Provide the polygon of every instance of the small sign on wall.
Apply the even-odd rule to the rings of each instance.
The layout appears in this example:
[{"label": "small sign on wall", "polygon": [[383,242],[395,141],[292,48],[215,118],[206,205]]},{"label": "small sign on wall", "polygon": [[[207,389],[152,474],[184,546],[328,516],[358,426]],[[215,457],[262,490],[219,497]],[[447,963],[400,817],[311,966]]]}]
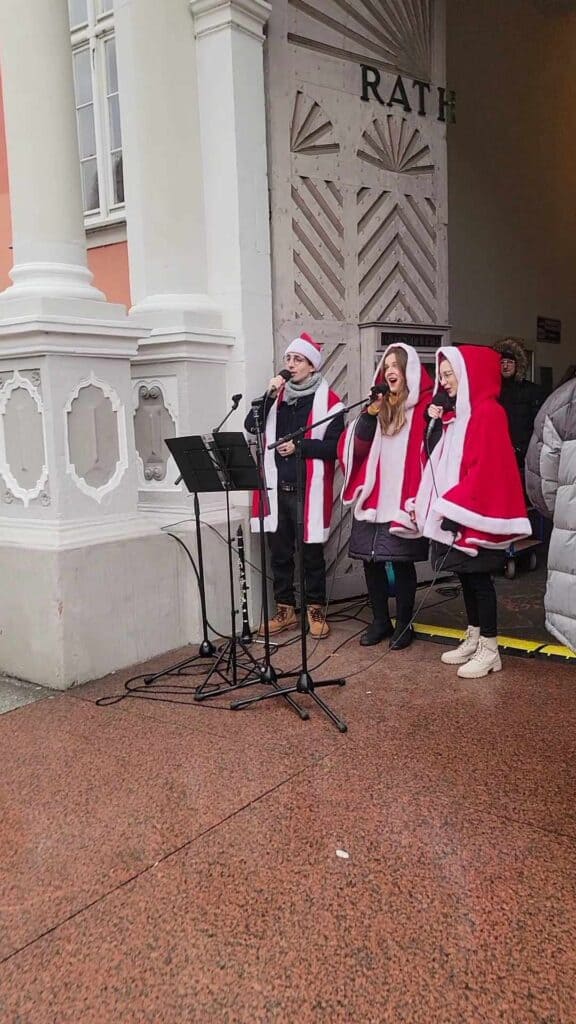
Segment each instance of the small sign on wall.
[{"label": "small sign on wall", "polygon": [[561,340],[561,320],[557,319],[542,317],[537,317],[537,341],[539,342],[560,344]]}]

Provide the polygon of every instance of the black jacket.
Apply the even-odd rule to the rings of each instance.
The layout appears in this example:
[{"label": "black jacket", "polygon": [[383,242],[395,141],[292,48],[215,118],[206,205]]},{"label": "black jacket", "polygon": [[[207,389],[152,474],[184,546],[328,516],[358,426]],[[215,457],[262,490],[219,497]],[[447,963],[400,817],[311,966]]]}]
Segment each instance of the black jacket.
[{"label": "black jacket", "polygon": [[508,417],[511,438],[519,463],[523,465],[528,447],[533,431],[536,415],[544,400],[544,396],[540,388],[535,384],[526,380],[511,378],[502,380],[502,387],[500,397],[500,401],[506,412]]},{"label": "black jacket", "polygon": [[[326,426],[326,431],[323,440],[302,439],[300,443],[302,456],[306,459],[321,459],[325,461],[332,461],[336,460],[338,440],[344,429],[344,414],[340,411]],[[278,406],[277,419],[276,440],[285,436],[306,425],[313,407],[314,395],[309,395],[298,399],[293,405],[283,402]],[[296,456],[282,457],[276,450],[275,457],[279,482],[296,484]],[[258,402],[262,424],[264,425],[273,400],[266,394]],[[244,422],[245,429],[250,433],[255,434],[254,413],[252,408]]]}]

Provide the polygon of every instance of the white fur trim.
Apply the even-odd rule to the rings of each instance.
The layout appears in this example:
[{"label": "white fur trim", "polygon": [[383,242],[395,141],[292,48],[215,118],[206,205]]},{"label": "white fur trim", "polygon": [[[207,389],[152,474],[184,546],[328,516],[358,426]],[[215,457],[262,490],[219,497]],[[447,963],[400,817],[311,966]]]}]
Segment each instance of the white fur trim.
[{"label": "white fur trim", "polygon": [[377,366],[373,379],[373,384],[377,381],[379,377],[384,378],[384,368],[385,360],[390,349],[395,348],[400,348],[407,354],[406,382],[408,390],[408,397],[406,403],[406,409],[410,408],[414,406],[418,403],[420,396],[422,373],[422,369],[420,359],[414,348],[403,343],[398,343],[387,346]]},{"label": "white fur trim", "polygon": [[301,337],[298,337],[289,344],[285,351],[285,356],[291,353],[299,354],[306,358],[314,366],[315,370],[319,370],[322,364],[322,353],[321,349],[315,347],[312,343]]},{"label": "white fur trim", "polygon": [[487,517],[457,505],[443,498],[438,498],[434,504],[434,509],[442,516],[452,520],[464,526],[481,530],[488,533],[499,534],[504,533],[514,535],[531,536],[532,530],[529,520],[525,517],[521,517],[512,519]]}]

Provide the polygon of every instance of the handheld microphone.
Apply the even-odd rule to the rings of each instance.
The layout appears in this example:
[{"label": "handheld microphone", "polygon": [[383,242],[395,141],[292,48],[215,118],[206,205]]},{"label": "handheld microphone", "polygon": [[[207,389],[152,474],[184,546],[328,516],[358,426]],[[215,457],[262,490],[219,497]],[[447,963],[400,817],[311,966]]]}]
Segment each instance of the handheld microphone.
[{"label": "handheld microphone", "polygon": [[[284,368],[279,371],[277,375],[278,376],[282,377],[284,381],[288,381],[292,378],[292,374],[289,370]],[[277,393],[277,388],[272,388],[267,391],[267,395],[272,396]]]},{"label": "handheld microphone", "polygon": [[[444,412],[451,411],[454,407],[454,399],[451,398],[446,390],[440,389],[432,398],[430,404],[440,406]],[[436,423],[438,422],[442,423],[442,417],[438,419],[430,418],[426,433],[426,444],[427,446]]]},{"label": "handheld microphone", "polygon": [[386,381],[381,383],[372,385],[370,393],[370,401],[371,403],[377,400],[381,396],[385,396],[390,393],[390,389]]}]

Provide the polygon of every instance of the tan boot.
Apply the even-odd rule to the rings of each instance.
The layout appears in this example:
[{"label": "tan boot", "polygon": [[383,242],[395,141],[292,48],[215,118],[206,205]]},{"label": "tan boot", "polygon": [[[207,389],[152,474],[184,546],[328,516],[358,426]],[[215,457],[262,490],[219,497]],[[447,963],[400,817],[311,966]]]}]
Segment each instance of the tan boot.
[{"label": "tan boot", "polygon": [[[276,615],[268,622],[269,635],[277,634],[285,630],[296,627],[298,623],[294,607],[289,605],[278,604]],[[264,636],[264,626],[262,625],[257,632],[259,636]]]},{"label": "tan boot", "polygon": [[330,628],[325,618],[325,613],[324,606],[318,605],[310,605],[307,610],[309,629],[311,637],[318,639],[324,638],[328,636],[330,632]]}]

